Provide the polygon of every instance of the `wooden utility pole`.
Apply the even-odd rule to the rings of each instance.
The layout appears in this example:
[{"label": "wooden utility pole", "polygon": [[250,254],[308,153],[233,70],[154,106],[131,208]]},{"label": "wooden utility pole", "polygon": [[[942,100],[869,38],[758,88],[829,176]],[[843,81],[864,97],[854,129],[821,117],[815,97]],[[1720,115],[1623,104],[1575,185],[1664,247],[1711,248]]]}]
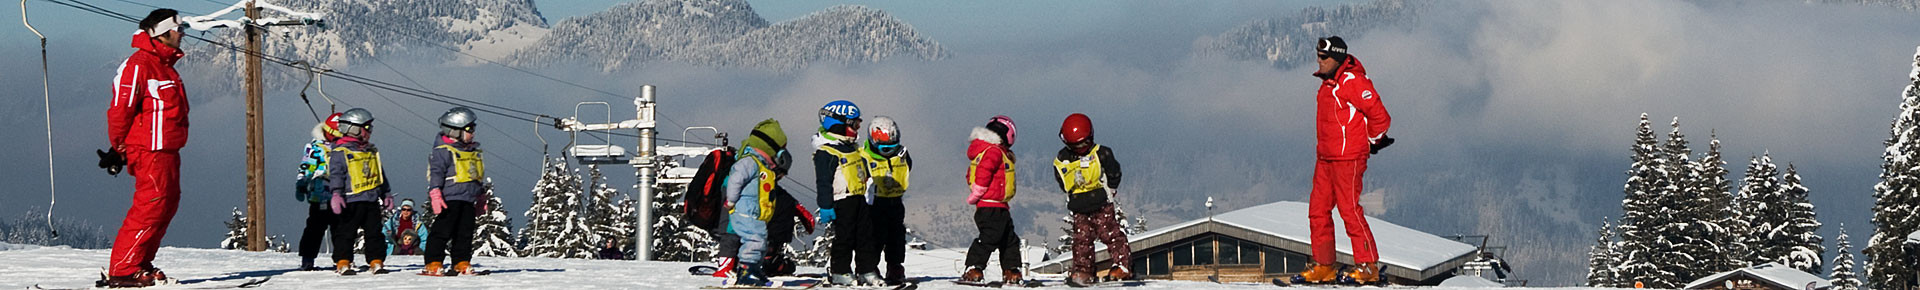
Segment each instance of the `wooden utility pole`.
[{"label": "wooden utility pole", "polygon": [[[257,54],[262,52],[260,43],[263,27],[256,25],[245,25],[245,49],[254,54],[245,58],[245,72],[247,113],[247,143],[246,148],[248,220],[247,251],[263,251],[267,249],[267,243],[265,238],[264,177],[263,120],[263,84],[261,58]],[[245,16],[248,19],[260,19],[260,12],[254,1],[246,1]]]}]

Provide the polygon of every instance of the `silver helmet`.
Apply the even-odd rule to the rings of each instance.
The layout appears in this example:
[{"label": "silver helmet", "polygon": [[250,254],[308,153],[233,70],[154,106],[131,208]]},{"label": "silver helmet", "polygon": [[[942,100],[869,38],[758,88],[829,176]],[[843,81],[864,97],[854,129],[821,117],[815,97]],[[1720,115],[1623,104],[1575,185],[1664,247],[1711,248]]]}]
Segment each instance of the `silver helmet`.
[{"label": "silver helmet", "polygon": [[463,106],[461,107],[455,107],[449,110],[438,119],[442,129],[442,134],[448,136],[457,136],[458,131],[472,131],[474,127],[476,116],[472,110]]},{"label": "silver helmet", "polygon": [[370,126],[374,120],[373,115],[368,110],[360,108],[353,108],[341,113],[338,120],[339,124],[344,125],[339,128],[342,133],[347,136],[361,136]]}]

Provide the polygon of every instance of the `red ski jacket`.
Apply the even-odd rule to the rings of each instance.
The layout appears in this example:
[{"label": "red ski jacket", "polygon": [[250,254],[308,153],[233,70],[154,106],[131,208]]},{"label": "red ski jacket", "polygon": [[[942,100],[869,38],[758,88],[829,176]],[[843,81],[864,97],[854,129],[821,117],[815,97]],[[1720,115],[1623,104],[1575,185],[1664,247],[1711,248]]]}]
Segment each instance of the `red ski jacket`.
[{"label": "red ski jacket", "polygon": [[1321,160],[1353,160],[1367,158],[1372,142],[1383,136],[1389,127],[1390,117],[1360,62],[1354,57],[1348,56],[1346,62],[1335,71],[1332,78],[1323,80],[1316,98],[1316,111],[1317,158]]},{"label": "red ski jacket", "polygon": [[131,46],[137,49],[120,67],[114,81],[113,98],[107,113],[108,137],[112,145],[125,146],[126,150],[144,150],[153,151],[178,150],[186,144],[188,137],[188,114],[190,110],[183,83],[172,65],[184,55],[178,49],[167,46],[149,36],[144,32],[133,34]]},{"label": "red ski jacket", "polygon": [[970,163],[967,174],[970,190],[968,202],[976,207],[991,208],[1009,208],[1007,202],[1014,194],[1011,167],[1015,165],[1007,161],[1012,159],[1000,136],[983,127],[976,127],[971,134],[972,139],[967,152]]}]

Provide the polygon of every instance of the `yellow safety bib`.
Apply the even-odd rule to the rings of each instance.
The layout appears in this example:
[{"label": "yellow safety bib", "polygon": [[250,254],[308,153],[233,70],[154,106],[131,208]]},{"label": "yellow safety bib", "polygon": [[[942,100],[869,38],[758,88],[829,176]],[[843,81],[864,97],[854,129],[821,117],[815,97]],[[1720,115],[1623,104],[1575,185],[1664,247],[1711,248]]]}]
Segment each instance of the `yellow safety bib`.
[{"label": "yellow safety bib", "polygon": [[464,183],[482,181],[485,179],[485,166],[481,154],[481,150],[477,149],[470,151],[461,150],[455,146],[443,144],[437,147],[446,149],[452,154],[454,166],[454,175],[450,177],[454,183]]},{"label": "yellow safety bib", "polygon": [[889,158],[872,152],[863,146],[861,150],[867,155],[863,160],[868,171],[867,175],[872,176],[872,185],[877,197],[897,198],[902,197],[908,188],[910,177],[910,165],[904,160],[905,153]]},{"label": "yellow safety bib", "polygon": [[860,154],[860,150],[855,150],[852,152],[842,152],[832,147],[823,145],[820,148],[824,151],[835,156],[838,160],[838,165],[835,173],[839,175],[836,181],[841,181],[847,191],[845,194],[852,195],[863,195],[867,192],[866,185],[866,181],[869,175],[865,168],[864,158]]},{"label": "yellow safety bib", "polygon": [[384,176],[381,166],[380,156],[378,152],[366,152],[353,150],[341,145],[333,150],[345,152],[350,189],[346,195],[355,195],[374,190],[385,183]]},{"label": "yellow safety bib", "polygon": [[1100,145],[1094,145],[1087,155],[1081,156],[1078,160],[1067,161],[1055,160],[1054,164],[1065,190],[1071,194],[1080,194],[1104,189],[1106,182],[1097,153],[1100,149]]},{"label": "yellow safety bib", "polygon": [[[777,181],[775,173],[756,158],[749,156],[743,156],[739,159],[754,162],[760,175],[756,177],[757,181],[758,198],[757,203],[759,210],[758,220],[763,221],[770,221],[773,217],[776,198],[771,196]],[[730,210],[730,213],[738,211],[736,210]]]},{"label": "yellow safety bib", "polygon": [[[997,202],[1005,203],[1009,201],[1015,196],[1017,187],[1015,178],[1016,174],[1016,168],[1010,152],[1002,154],[1002,162],[1004,169],[1005,183],[1005,192],[1002,199]],[[977,175],[976,173],[981,161],[984,159],[985,151],[970,159],[970,164],[968,168],[968,184],[978,184],[979,178],[991,178]]]}]

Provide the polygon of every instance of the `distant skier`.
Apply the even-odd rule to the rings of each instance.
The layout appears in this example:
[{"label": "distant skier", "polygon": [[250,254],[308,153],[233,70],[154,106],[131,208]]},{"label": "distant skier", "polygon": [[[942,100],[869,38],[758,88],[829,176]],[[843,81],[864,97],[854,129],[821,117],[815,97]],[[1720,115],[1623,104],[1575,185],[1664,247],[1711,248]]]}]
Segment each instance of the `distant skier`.
[{"label": "distant skier", "polygon": [[295,198],[309,204],[308,215],[300,238],[299,253],[301,259],[300,270],[305,271],[318,270],[313,261],[316,257],[328,230],[335,218],[330,206],[331,193],[327,189],[326,157],[330,151],[330,144],[339,137],[337,126],[339,113],[334,113],[323,122],[317,124],[311,132],[313,139],[306,147],[299,174],[296,181]]},{"label": "distant skier", "polygon": [[[1390,123],[1390,118],[1359,60],[1348,53],[1347,45],[1339,36],[1319,39],[1317,47],[1318,69],[1313,75],[1322,80],[1316,99],[1315,120],[1317,141],[1315,166],[1308,216],[1311,227],[1313,267],[1291,278],[1297,283],[1326,283],[1338,280],[1345,283],[1371,284],[1379,280],[1377,246],[1358,199],[1362,191],[1362,178],[1369,156],[1395,141],[1385,135]],[[1335,242],[1331,212],[1337,205],[1352,245],[1352,254],[1356,263],[1346,275],[1338,275],[1335,267]]]},{"label": "distant skier", "polygon": [[[479,213],[486,211],[485,202],[491,199],[487,191],[489,187],[482,150],[474,135],[477,119],[476,113],[466,107],[455,107],[444,113],[439,120],[441,132],[429,158],[428,194],[430,211],[435,215],[426,238],[425,268],[421,274],[428,275],[474,275],[470,262],[473,255],[473,238],[478,227],[476,219]],[[442,271],[447,254],[451,254],[452,269]]]},{"label": "distant skier", "polygon": [[879,116],[874,119],[866,141],[860,151],[868,178],[867,185],[869,205],[868,213],[872,229],[872,242],[881,248],[888,267],[883,282],[888,285],[901,285],[905,279],[904,261],[905,257],[906,238],[904,194],[908,190],[913,159],[901,142],[902,133],[893,119],[886,116]]},{"label": "distant skier", "polygon": [[1072,270],[1066,282],[1071,286],[1084,287],[1096,283],[1094,251],[1093,244],[1097,239],[1106,245],[1113,261],[1106,276],[1113,280],[1131,280],[1133,276],[1126,264],[1130,260],[1131,250],[1116,214],[1117,207],[1111,200],[1117,195],[1122,176],[1122,168],[1115,158],[1112,148],[1095,143],[1094,132],[1090,119],[1085,114],[1075,113],[1068,116],[1062,123],[1059,136],[1065,145],[1058,153],[1053,163],[1058,184],[1068,195],[1067,207],[1071,213],[1074,232],[1072,239]]},{"label": "distant skier", "polygon": [[[400,199],[398,209],[384,214],[386,218],[382,224],[383,232],[387,240],[388,247],[387,252],[388,256],[401,255],[420,255],[421,249],[417,248],[419,241],[425,240],[426,233],[425,225],[420,222],[422,216],[420,212],[415,209],[415,202],[411,199]],[[403,251],[399,246],[405,235],[413,235],[416,240],[416,248]]]},{"label": "distant skier", "polygon": [[[848,100],[837,100],[824,105],[819,111],[819,132],[813,135],[812,142],[816,149],[812,156],[815,173],[817,193],[816,200],[819,210],[820,223],[827,224],[834,235],[829,252],[828,282],[835,285],[873,284],[877,282],[878,245],[870,242],[872,233],[865,188],[867,177],[857,141],[863,120],[858,106]],[[854,273],[858,273],[859,281],[855,278]]]},{"label": "distant skier", "polygon": [[979,232],[978,237],[972,241],[965,262],[967,268],[959,280],[964,283],[980,283],[984,281],[984,270],[992,253],[996,251],[1000,252],[999,264],[1002,270],[1002,281],[1011,285],[1022,284],[1022,262],[1019,250],[1021,241],[1017,234],[1009,211],[1010,203],[1016,192],[1016,177],[1015,156],[1011,150],[1017,133],[1013,120],[1006,116],[994,116],[985,126],[972,129],[967,154],[970,164],[967,170],[967,180],[970,191],[966,202],[976,207],[973,219]]},{"label": "distant skier", "polygon": [[784,176],[792,161],[785,148],[786,138],[778,120],[768,119],[756,124],[737,161],[732,167],[727,182],[727,201],[732,209],[729,224],[729,231],[740,238],[736,256],[738,265],[732,269],[720,269],[730,273],[726,280],[726,285],[740,285],[763,286],[769,283],[761,264],[763,256],[769,247],[767,243],[767,223],[773,218],[776,198],[772,196],[777,181]]},{"label": "distant skier", "polygon": [[383,272],[386,252],[381,250],[387,247],[382,228],[384,207],[393,207],[393,202],[378,150],[371,142],[371,127],[374,117],[369,111],[361,108],[354,108],[343,112],[339,120],[342,137],[336,142],[329,157],[329,188],[333,195],[330,199],[331,207],[338,218],[332,230],[334,248],[333,257],[336,262],[335,272],[342,275],[356,275],[352,265],[355,238],[360,238],[364,243],[365,255],[368,261],[367,273],[378,274]]},{"label": "distant skier", "polygon": [[172,65],[185,55],[179,49],[182,23],[177,11],[163,8],[151,11],[138,25],[139,31],[131,36],[131,47],[138,49],[124,61],[114,79],[113,98],[106,113],[108,140],[114,154],[124,155],[129,173],[134,177],[134,190],[131,204],[114,241],[105,276],[98,284],[111,287],[144,287],[172,281],[151,263],[178,209],[181,194],[179,150],[186,144],[189,134],[189,102],[181,78]]}]

